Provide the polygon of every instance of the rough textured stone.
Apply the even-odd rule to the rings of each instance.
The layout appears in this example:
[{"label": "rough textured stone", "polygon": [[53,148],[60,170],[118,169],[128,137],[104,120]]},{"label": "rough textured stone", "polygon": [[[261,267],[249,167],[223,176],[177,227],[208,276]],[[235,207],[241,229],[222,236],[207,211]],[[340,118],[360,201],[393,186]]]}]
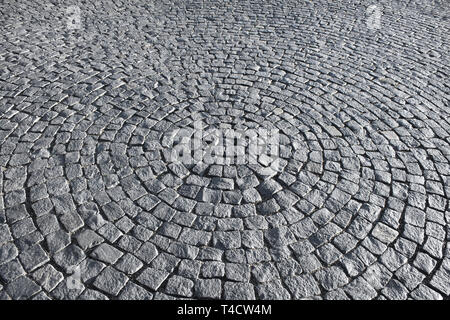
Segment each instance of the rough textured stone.
[{"label": "rough textured stone", "polygon": [[255,294],[253,285],[248,283],[243,283],[225,282],[223,288],[224,292],[223,294],[223,298],[227,300],[254,300],[255,298]]},{"label": "rough textured stone", "polygon": [[[0,299],[268,299],[449,299],[449,255],[450,137],[448,91],[449,64],[448,1],[394,1],[382,5],[350,1],[220,1],[101,1],[77,3],[73,14],[51,2],[44,6],[13,0],[0,3],[1,39],[0,86]],[[392,29],[389,17],[397,17]]]},{"label": "rough textured stone", "polygon": [[122,288],[123,288],[129,279],[126,276],[126,275],[118,271],[111,267],[107,267],[100,273],[93,284],[96,288],[109,294],[115,296],[117,296]]},{"label": "rough textured stone", "polygon": [[199,279],[197,280],[196,280],[194,289],[196,298],[197,297],[203,299],[209,298],[214,299],[220,299],[221,297],[222,292],[221,287],[221,281],[218,279]]}]

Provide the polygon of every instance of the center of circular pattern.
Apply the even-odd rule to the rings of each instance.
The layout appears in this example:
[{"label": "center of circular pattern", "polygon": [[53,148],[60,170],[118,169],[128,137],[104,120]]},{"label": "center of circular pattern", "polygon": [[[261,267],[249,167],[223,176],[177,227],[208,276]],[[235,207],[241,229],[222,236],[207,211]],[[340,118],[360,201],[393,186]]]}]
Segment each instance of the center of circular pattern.
[{"label": "center of circular pattern", "polygon": [[[340,131],[333,131],[322,121],[308,116],[302,108],[287,105],[286,112],[283,107],[276,107],[277,103],[265,104],[266,109],[253,112],[231,107],[231,103],[216,102],[214,97],[197,104],[191,100],[168,106],[173,112],[161,113],[160,119],[157,112],[150,118],[140,118],[114,132],[114,142],[110,144],[110,149],[97,154],[97,164],[103,167],[107,165],[111,173],[117,172],[121,178],[119,184],[129,202],[139,206],[133,220],[160,236],[176,239],[168,250],[185,250],[187,258],[194,259],[200,248],[224,250],[240,250],[243,255],[269,254],[268,250],[279,250],[301,239],[312,239],[312,249],[324,243],[324,234],[341,231],[340,227],[331,222],[339,211],[346,207],[354,211],[361,205],[349,201],[358,191],[360,162],[348,143],[342,139],[338,145],[332,134],[341,136]],[[209,148],[208,144],[215,141],[210,135],[225,134],[237,128],[242,132],[261,129],[277,132],[277,166],[270,170],[270,163],[265,156],[257,157],[253,163],[247,154],[241,163],[234,164],[234,158],[214,157],[208,164],[203,157],[197,162],[195,151],[189,150],[190,160],[174,157],[173,152],[182,140],[189,148],[201,139],[198,146],[200,152]],[[244,152],[249,152],[251,141],[241,137],[240,141],[244,140]],[[106,212],[107,219],[115,220]]]}]

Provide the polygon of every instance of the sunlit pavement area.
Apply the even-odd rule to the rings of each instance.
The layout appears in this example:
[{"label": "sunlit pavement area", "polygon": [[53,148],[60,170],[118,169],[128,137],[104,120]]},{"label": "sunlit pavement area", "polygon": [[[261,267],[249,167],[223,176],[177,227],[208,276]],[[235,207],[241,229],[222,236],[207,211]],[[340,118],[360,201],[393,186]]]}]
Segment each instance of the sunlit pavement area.
[{"label": "sunlit pavement area", "polygon": [[[450,102],[450,1],[280,1],[149,1],[142,0],[96,1],[4,1],[0,5],[0,296],[4,299],[409,299],[450,299]],[[194,131],[194,123],[201,121],[205,130],[279,130],[279,169],[270,171],[264,157],[255,163],[183,162],[170,161],[170,133]]]}]

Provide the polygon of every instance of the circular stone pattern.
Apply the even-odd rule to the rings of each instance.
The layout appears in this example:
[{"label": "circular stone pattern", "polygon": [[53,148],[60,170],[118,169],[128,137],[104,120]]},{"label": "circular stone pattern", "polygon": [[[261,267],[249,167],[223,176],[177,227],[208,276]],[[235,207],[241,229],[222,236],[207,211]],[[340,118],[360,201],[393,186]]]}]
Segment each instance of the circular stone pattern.
[{"label": "circular stone pattern", "polygon": [[[2,20],[0,67],[0,299],[394,299],[448,299],[450,295],[449,199],[450,195],[449,40],[448,3],[441,8],[426,6],[420,1],[383,1],[379,28],[367,23],[370,13],[360,1],[306,1],[217,1],[211,2],[169,1],[159,4],[139,0],[80,6],[81,22],[79,29],[67,29],[65,10],[58,5],[1,4]],[[231,132],[277,132],[276,171],[272,165],[275,158],[261,156],[241,162],[228,159],[201,161],[197,156],[215,144],[211,132]],[[172,151],[183,144],[183,137],[190,143],[199,137],[200,148],[190,151],[191,161],[175,161]],[[237,138],[248,154],[251,142]]]}]

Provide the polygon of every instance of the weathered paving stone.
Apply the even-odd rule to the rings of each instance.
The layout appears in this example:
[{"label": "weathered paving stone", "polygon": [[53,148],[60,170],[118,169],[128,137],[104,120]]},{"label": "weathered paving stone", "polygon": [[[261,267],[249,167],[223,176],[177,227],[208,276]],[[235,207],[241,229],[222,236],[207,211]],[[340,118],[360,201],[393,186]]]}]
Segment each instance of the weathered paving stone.
[{"label": "weathered paving stone", "polygon": [[416,257],[415,261],[414,262],[414,266],[421,270],[427,274],[431,273],[435,267],[437,263],[437,261],[425,253],[419,252]]},{"label": "weathered paving stone", "polygon": [[21,262],[25,269],[29,272],[44,264],[49,261],[49,258],[45,251],[44,251],[40,245],[36,245],[20,253],[19,258]]},{"label": "weathered paving stone", "polygon": [[184,259],[180,263],[178,267],[178,274],[185,277],[194,279],[198,277],[202,263],[200,261]]},{"label": "weathered paving stone", "polygon": [[54,267],[48,264],[43,267],[37,270],[33,273],[33,279],[40,285],[48,292],[51,292],[62,280],[63,282],[64,277],[62,273],[57,271]]},{"label": "weathered paving stone", "polygon": [[225,266],[225,277],[229,280],[243,282],[248,282],[250,279],[250,267],[245,264],[241,263],[226,263]]},{"label": "weathered paving stone", "polygon": [[53,256],[55,261],[57,265],[67,270],[76,266],[86,258],[85,254],[83,250],[77,246],[75,245],[70,245],[61,251],[57,253]]},{"label": "weathered paving stone", "polygon": [[288,289],[296,299],[299,299],[311,297],[320,294],[320,289],[317,283],[311,275],[302,275],[298,276],[290,276],[286,278],[286,284]]},{"label": "weathered paving stone", "polygon": [[213,238],[213,242],[214,246],[220,249],[228,249],[239,248],[241,245],[241,236],[240,232],[236,231],[216,231],[214,234]]},{"label": "weathered paving stone", "polygon": [[215,261],[207,261],[205,262],[204,262],[201,268],[201,275],[205,278],[220,278],[224,276],[225,274],[225,264],[221,262]]},{"label": "weathered paving stone", "polygon": [[121,292],[119,296],[119,299],[124,300],[150,300],[153,298],[153,294],[149,292],[142,287],[137,285],[132,282],[128,282]]},{"label": "weathered paving stone", "polygon": [[358,300],[363,300],[372,299],[376,297],[377,293],[374,288],[373,288],[364,280],[360,278],[358,278],[350,282],[346,287],[345,285],[344,291],[350,295],[353,299]]},{"label": "weathered paving stone", "polygon": [[285,246],[286,246],[294,242],[295,242],[295,238],[291,231],[290,232],[289,228],[282,226],[284,227],[280,227],[272,228],[270,229],[265,232],[265,237],[269,244],[274,247]]},{"label": "weathered paving stone", "polygon": [[[307,3],[265,1],[192,4],[186,1],[108,3],[102,0],[95,6],[80,4],[81,24],[77,30],[67,29],[67,13],[54,5],[36,6],[9,1],[0,5],[2,48],[5,54],[0,63],[0,121],[0,299],[261,299],[449,299],[449,258],[450,133],[448,87],[449,63],[448,2],[413,4],[403,0],[381,7],[380,25],[371,23],[366,4],[356,1],[339,2],[328,0]],[[330,28],[320,22],[331,20],[347,28]],[[394,28],[388,28],[389,17],[398,17]],[[141,19],[153,27],[151,38]],[[310,30],[307,36],[295,30]],[[41,17],[38,25],[31,17]]]},{"label": "weathered paving stone", "polygon": [[395,300],[407,300],[408,290],[400,281],[393,279],[389,281],[385,288],[383,288],[382,293],[384,296],[390,299]]},{"label": "weathered paving stone", "polygon": [[433,277],[430,282],[431,285],[436,288],[445,295],[448,296],[450,292],[450,290],[447,285],[450,278],[449,273],[448,275],[448,270],[438,270]]},{"label": "weathered paving stone", "polygon": [[9,229],[7,225],[1,225],[0,228],[0,244],[2,244],[13,240],[13,238],[11,236]]},{"label": "weathered paving stone", "polygon": [[147,268],[138,276],[137,280],[139,283],[152,290],[157,290],[162,283],[163,282],[164,282],[169,275],[169,273],[165,271],[159,270],[152,268]]},{"label": "weathered paving stone", "polygon": [[7,285],[6,289],[7,293],[9,294],[12,299],[20,300],[27,299],[31,298],[32,296],[40,291],[40,287],[32,280],[25,276],[18,278]]},{"label": "weathered paving stone", "polygon": [[223,292],[223,298],[227,300],[254,300],[255,298],[255,294],[253,285],[249,283],[240,283],[230,282],[226,282],[224,283]]},{"label": "weathered paving stone", "polygon": [[44,236],[50,233],[58,231],[60,229],[59,224],[57,219],[54,215],[50,214],[46,214],[36,219],[38,227]]},{"label": "weathered paving stone", "polygon": [[369,266],[365,272],[363,274],[363,278],[375,289],[380,289],[386,286],[387,283],[389,282],[393,275],[393,273],[389,271],[386,267],[381,264],[374,264],[370,266]]},{"label": "weathered paving stone", "polygon": [[95,249],[90,256],[105,263],[110,264],[114,264],[123,254],[123,252],[108,244],[102,244],[95,248]]},{"label": "weathered paving stone", "polygon": [[216,299],[220,299],[222,294],[221,281],[220,279],[198,279],[195,281],[194,292],[195,292],[195,296],[201,299],[207,299],[205,298]]},{"label": "weathered paving stone", "polygon": [[111,267],[107,267],[98,276],[93,284],[96,288],[116,297],[120,291],[125,285],[129,279],[126,276],[126,275],[118,271]]},{"label": "weathered paving stone", "polygon": [[77,237],[77,241],[79,246],[84,250],[86,250],[96,246],[100,244],[104,241],[104,239],[91,230],[83,230]]},{"label": "weathered paving stone", "polygon": [[107,296],[98,291],[90,289],[88,289],[84,291],[79,297],[80,300],[109,300]]},{"label": "weathered paving stone", "polygon": [[176,257],[190,259],[195,259],[199,253],[199,249],[197,247],[189,245],[176,242],[174,242],[167,248],[168,252],[176,256]]},{"label": "weathered paving stone", "polygon": [[338,288],[343,286],[349,282],[349,279],[341,269],[337,267],[331,267],[326,269],[320,270],[314,274],[316,278],[324,289],[328,291],[331,291]]},{"label": "weathered paving stone", "polygon": [[95,260],[88,258],[81,262],[81,264],[72,269],[72,275],[76,276],[76,272],[80,271],[81,280],[83,283],[89,281],[93,280],[106,266],[106,265],[96,260]]},{"label": "weathered paving stone", "polygon": [[69,234],[62,230],[58,230],[46,236],[46,243],[49,249],[50,253],[54,254],[55,253],[63,249],[69,245],[71,243]]},{"label": "weathered paving stone", "polygon": [[420,284],[418,288],[411,292],[411,296],[413,299],[420,300],[442,300],[442,295],[437,292],[434,290],[424,285]]},{"label": "weathered paving stone", "polygon": [[252,275],[255,279],[258,282],[265,283],[263,282],[268,282],[272,280],[276,280],[277,277],[278,279],[278,272],[274,264],[272,263],[261,263],[252,268]]},{"label": "weathered paving stone", "polygon": [[275,280],[273,281],[257,285],[256,288],[257,296],[259,299],[266,300],[287,300],[291,297],[287,289],[283,287],[283,286],[279,280]]},{"label": "weathered paving stone", "polygon": [[114,221],[120,218],[125,215],[125,214],[119,205],[111,202],[102,207],[102,209],[106,216],[109,221]]},{"label": "weathered paving stone", "polygon": [[348,300],[350,299],[342,289],[335,289],[337,290],[330,291],[325,295],[324,299],[327,300]]},{"label": "weathered paving stone", "polygon": [[165,289],[166,293],[174,295],[186,297],[190,297],[193,295],[193,291],[194,283],[192,280],[178,276],[174,276],[168,279]]},{"label": "weathered paving stone", "polygon": [[119,259],[119,260],[115,266],[118,270],[123,272],[126,274],[130,275],[135,273],[143,267],[143,262],[131,254],[127,253]]},{"label": "weathered paving stone", "polygon": [[67,214],[74,212],[76,208],[71,195],[67,193],[65,193],[65,194],[53,196],[51,199],[56,213],[60,215]]},{"label": "weathered paving stone", "polygon": [[48,301],[52,299],[48,296],[48,295],[41,291],[42,292],[40,292],[31,298],[31,300],[44,301]]},{"label": "weathered paving stone", "polygon": [[17,247],[12,243],[7,243],[5,244],[0,246],[0,264],[3,264],[10,261],[18,256],[18,252],[19,254]]},{"label": "weathered paving stone", "polygon": [[394,271],[396,270],[404,264],[406,263],[407,259],[405,256],[395,250],[389,247],[381,257],[380,260],[390,271]]},{"label": "weathered paving stone", "polygon": [[25,270],[17,259],[14,259],[0,266],[0,277],[3,281],[8,282],[10,282],[23,275],[25,275]]}]

